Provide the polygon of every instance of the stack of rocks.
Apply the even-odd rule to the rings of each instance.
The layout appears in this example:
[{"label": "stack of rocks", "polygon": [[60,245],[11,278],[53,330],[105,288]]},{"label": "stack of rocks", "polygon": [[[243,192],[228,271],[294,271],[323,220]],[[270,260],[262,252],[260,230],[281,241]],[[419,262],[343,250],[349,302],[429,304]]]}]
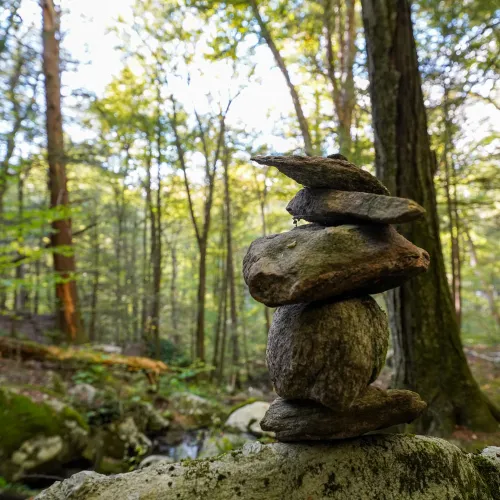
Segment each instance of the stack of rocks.
[{"label": "stack of rocks", "polygon": [[304,186],[286,207],[294,218],[311,222],[284,233],[259,238],[252,243],[243,262],[244,277],[252,297],[270,307],[277,307],[269,333],[267,352],[267,363],[275,390],[279,396],[272,404],[261,423],[262,429],[275,432],[278,440],[288,441],[348,438],[415,419],[426,406],[417,393],[403,390],[382,390],[370,385],[377,377],[385,362],[389,333],[386,315],[369,294],[376,294],[398,286],[410,278],[427,270],[429,263],[427,252],[415,246],[398,233],[390,224],[408,222],[423,216],[425,210],[414,201],[390,196],[388,191],[375,177],[352,164],[339,154],[331,157],[259,156],[252,159],[258,163],[277,167],[281,172]]}]

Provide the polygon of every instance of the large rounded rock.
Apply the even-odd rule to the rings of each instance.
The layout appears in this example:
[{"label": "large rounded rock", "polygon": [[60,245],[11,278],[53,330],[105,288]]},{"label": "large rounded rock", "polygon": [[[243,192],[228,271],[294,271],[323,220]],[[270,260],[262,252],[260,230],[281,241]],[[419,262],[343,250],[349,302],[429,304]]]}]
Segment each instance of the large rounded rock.
[{"label": "large rounded rock", "polygon": [[277,394],[286,399],[309,399],[335,409],[346,409],[376,379],[385,362],[389,334],[387,318],[385,314],[370,296],[337,302],[301,304],[281,307],[276,310],[269,333],[267,352],[267,361],[271,379]]},{"label": "large rounded rock", "polygon": [[392,226],[380,225],[345,225],[334,227],[326,227],[315,224],[308,224],[284,233],[259,238],[251,244],[243,262],[243,273],[250,292],[254,299],[271,307],[289,304],[309,302],[342,296],[355,296],[379,293],[398,286],[410,278],[428,269],[429,257],[426,251],[415,246],[398,233]]},{"label": "large rounded rock", "polygon": [[279,397],[273,402],[261,423],[263,429],[276,432],[277,439],[281,441],[298,441],[343,439],[360,436],[365,433],[413,421],[426,408],[426,404],[416,393],[405,390],[392,390],[386,391],[373,387],[369,387],[364,394],[357,398],[349,408],[344,410],[335,410],[311,401],[287,401]]},{"label": "large rounded rock", "polygon": [[[35,500],[96,500],[137,499],[160,500],[168,499],[185,500],[213,499],[218,500],[321,500],[326,498],[337,500],[433,500],[456,499],[494,500],[498,498],[498,485],[492,473],[495,467],[483,460],[484,466],[477,467],[475,456],[467,454],[447,441],[431,437],[404,435],[373,435],[351,440],[325,444],[290,444],[280,443],[265,445],[254,443],[215,459],[188,461],[175,464],[160,464],[137,471],[112,477],[89,472],[82,472],[61,483],[57,483],[38,496]],[[493,462],[500,463],[500,458],[493,458]]]},{"label": "large rounded rock", "polygon": [[225,428],[234,431],[232,432],[250,433],[259,436],[267,434],[260,428],[260,422],[268,410],[270,405],[268,402],[260,401],[255,401],[255,402],[245,405],[237,409],[230,414],[225,424]]},{"label": "large rounded rock", "polygon": [[257,163],[276,167],[283,174],[305,186],[315,188],[328,188],[345,191],[357,191],[386,195],[390,192],[377,178],[346,160],[335,158],[327,158],[316,156],[256,156],[251,159]]},{"label": "large rounded rock", "polygon": [[425,209],[412,200],[403,198],[358,192],[350,192],[327,189],[313,189],[305,188],[298,192],[294,198],[290,201],[286,209],[295,218],[327,225],[339,225],[344,224],[370,222],[388,224],[393,224],[409,222],[425,216]]}]

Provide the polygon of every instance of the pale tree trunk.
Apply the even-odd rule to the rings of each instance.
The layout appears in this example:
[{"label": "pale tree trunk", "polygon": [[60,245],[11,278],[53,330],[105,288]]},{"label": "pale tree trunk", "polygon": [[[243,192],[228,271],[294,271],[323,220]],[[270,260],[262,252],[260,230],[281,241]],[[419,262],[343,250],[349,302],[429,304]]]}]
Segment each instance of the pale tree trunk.
[{"label": "pale tree trunk", "polygon": [[260,34],[266,43],[272,54],[275,60],[276,64],[280,70],[286,82],[293,104],[304,144],[304,150],[306,155],[311,155],[315,154],[308,123],[306,118],[298,91],[293,83],[285,62],[276,44],[266,23],[260,14],[259,7],[257,0],[250,0],[250,4],[255,18],[260,28]]},{"label": "pale tree trunk", "polygon": [[[68,209],[69,205],[64,151],[61,106],[59,56],[59,16],[56,11],[52,0],[42,0],[43,20],[43,69],[45,80],[47,147],[48,152],[49,174],[50,207]],[[54,270],[56,274],[56,290],[59,325],[64,334],[67,341],[74,343],[82,343],[86,341],[79,305],[77,288],[75,278],[76,266],[74,254],[68,255],[57,252],[57,247],[63,246],[73,250],[71,219],[67,215],[64,219],[53,221],[52,226],[51,245],[54,250]]]},{"label": "pale tree trunk", "polygon": [[407,0],[362,0],[363,16],[367,47],[375,142],[377,175],[387,186],[393,195],[413,199],[426,208],[426,220],[402,226],[402,233],[412,242],[428,251],[431,263],[428,272],[411,280],[399,288],[388,293],[388,305],[395,352],[395,386],[417,391],[428,404],[425,414],[411,426],[417,433],[448,435],[459,425],[485,431],[496,431],[499,427],[493,415],[495,410],[484,397],[472,376],[462,348],[457,321],[447,281],[439,234],[439,226],[433,180],[436,160],[431,151],[409,4]]},{"label": "pale tree trunk", "polygon": [[238,325],[235,281],[233,255],[232,226],[231,211],[231,196],[229,174],[229,165],[230,159],[229,154],[229,150],[226,145],[224,149],[223,161],[224,167],[224,194],[226,221],[227,264],[227,277],[229,290],[230,308],[231,331],[232,351],[232,364],[231,387],[234,389],[241,389],[241,383],[239,374],[240,354],[240,350],[238,336]]}]

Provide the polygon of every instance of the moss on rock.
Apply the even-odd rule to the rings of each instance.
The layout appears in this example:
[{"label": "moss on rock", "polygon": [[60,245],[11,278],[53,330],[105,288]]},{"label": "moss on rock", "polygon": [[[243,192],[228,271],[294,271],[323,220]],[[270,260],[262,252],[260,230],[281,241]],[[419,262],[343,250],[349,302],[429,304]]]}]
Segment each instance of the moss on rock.
[{"label": "moss on rock", "polygon": [[188,461],[176,464],[160,464],[145,469],[114,477],[107,477],[97,474],[81,473],[53,486],[38,496],[36,500],[62,500],[70,497],[74,500],[114,500],[118,498],[140,498],[144,500],[157,500],[168,498],[183,500],[194,500],[202,498],[258,500],[279,500],[286,498],[290,500],[348,499],[423,500],[451,499],[496,500],[495,480],[496,457],[488,458],[490,466],[443,440],[421,436],[395,435],[373,435],[331,444],[288,444],[280,443],[265,445],[256,442],[215,459]]},{"label": "moss on rock", "polygon": [[0,388],[0,473],[10,478],[15,477],[23,471],[37,468],[48,463],[55,462],[61,463],[74,457],[85,446],[88,428],[84,419],[77,411],[58,400],[40,391],[31,390],[31,392],[13,388]]}]

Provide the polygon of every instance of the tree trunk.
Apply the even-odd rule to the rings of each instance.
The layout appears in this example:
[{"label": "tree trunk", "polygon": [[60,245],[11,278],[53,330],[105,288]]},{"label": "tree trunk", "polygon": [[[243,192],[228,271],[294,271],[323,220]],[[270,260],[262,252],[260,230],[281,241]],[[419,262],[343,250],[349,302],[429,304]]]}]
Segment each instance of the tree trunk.
[{"label": "tree trunk", "polygon": [[444,139],[443,163],[445,176],[445,185],[446,201],[449,224],[448,228],[450,237],[450,254],[452,281],[451,284],[451,290],[458,326],[461,327],[461,263],[460,259],[459,226],[459,219],[457,209],[456,188],[455,175],[451,175],[450,170],[454,170],[451,158],[451,153],[450,148],[452,145],[451,117],[449,113],[449,91],[445,87],[443,107],[443,119],[445,128]]},{"label": "tree trunk", "polygon": [[431,151],[409,4],[407,0],[362,0],[363,16],[367,46],[375,142],[377,175],[387,186],[394,196],[412,198],[426,208],[426,220],[404,226],[401,231],[409,240],[428,251],[431,261],[430,270],[388,294],[388,305],[395,352],[395,385],[416,391],[428,402],[428,410],[412,426],[416,432],[449,436],[457,424],[479,430],[494,431],[499,429],[486,401],[472,375],[463,352],[455,313],[446,277],[439,235],[439,227],[433,179],[435,159]]},{"label": "tree trunk", "polygon": [[181,346],[181,337],[179,329],[178,315],[177,294],[177,279],[178,265],[176,244],[177,243],[173,242],[171,248],[171,256],[172,268],[170,288],[171,317],[171,321],[173,334],[172,336],[174,344],[177,346]]},{"label": "tree trunk", "polygon": [[213,344],[214,346],[212,364],[214,367],[214,371],[211,378],[215,378],[220,381],[220,372],[221,348],[221,332],[223,328],[223,323],[226,314],[225,312],[226,306],[228,282],[227,279],[227,257],[223,259],[222,268],[222,278],[220,281],[217,293],[219,300],[216,324],[214,330],[214,340]]},{"label": "tree trunk", "polygon": [[493,284],[487,283],[482,274],[478,270],[478,259],[476,247],[466,224],[463,224],[463,227],[469,250],[470,260],[470,264],[473,269],[474,273],[480,281],[482,286],[482,293],[486,299],[491,313],[498,328],[500,328],[500,313],[497,308],[496,299],[497,294]]},{"label": "tree trunk", "polygon": [[[25,312],[27,295],[25,287],[22,281],[25,276],[25,267],[22,261],[16,266],[15,276],[18,281],[15,291],[14,302],[14,309],[16,313],[21,313]],[[18,181],[18,213],[20,228],[23,222],[24,200],[24,182],[22,169],[20,170]],[[22,230],[19,230],[18,237],[21,244],[23,239]]]},{"label": "tree trunk", "polygon": [[[59,34],[58,17],[52,0],[42,0],[43,20],[43,70],[45,78],[46,118],[47,142],[49,172],[50,207],[67,211],[69,207],[69,195],[67,189],[67,183],[63,141],[60,86],[59,53]],[[56,275],[56,289],[58,316],[59,324],[68,342],[82,343],[86,340],[79,306],[78,295],[75,278],[76,266],[74,254],[68,255],[67,250],[73,250],[72,231],[71,219],[66,215],[64,219],[55,220],[52,224],[51,246],[54,250],[54,268]],[[57,247],[66,247],[64,254],[58,251]]]},{"label": "tree trunk", "polygon": [[197,312],[196,327],[195,350],[197,359],[203,362],[205,361],[205,309],[206,287],[206,272],[207,250],[207,241],[201,240],[199,247],[199,275],[197,295]]},{"label": "tree trunk", "polygon": [[95,219],[94,233],[92,241],[93,249],[93,264],[94,272],[92,285],[91,300],[90,322],[89,329],[89,339],[92,343],[98,340],[97,329],[97,310],[99,286],[100,272],[99,265],[100,267],[100,248],[98,219],[96,214]]},{"label": "tree trunk", "polygon": [[312,155],[315,153],[307,120],[304,113],[300,97],[297,90],[292,81],[284,60],[279,50],[276,45],[267,25],[260,14],[257,0],[250,0],[250,4],[252,8],[253,14],[260,28],[260,34],[265,41],[272,53],[276,63],[282,74],[285,79],[294,107],[304,144],[304,150],[306,155]]},{"label": "tree trunk", "polygon": [[241,389],[241,383],[239,373],[240,353],[238,337],[238,326],[235,281],[232,242],[231,198],[230,192],[229,173],[229,151],[227,147],[224,148],[224,189],[226,222],[227,254],[227,277],[229,290],[230,306],[231,329],[232,351],[232,366],[231,387],[237,389]]}]

